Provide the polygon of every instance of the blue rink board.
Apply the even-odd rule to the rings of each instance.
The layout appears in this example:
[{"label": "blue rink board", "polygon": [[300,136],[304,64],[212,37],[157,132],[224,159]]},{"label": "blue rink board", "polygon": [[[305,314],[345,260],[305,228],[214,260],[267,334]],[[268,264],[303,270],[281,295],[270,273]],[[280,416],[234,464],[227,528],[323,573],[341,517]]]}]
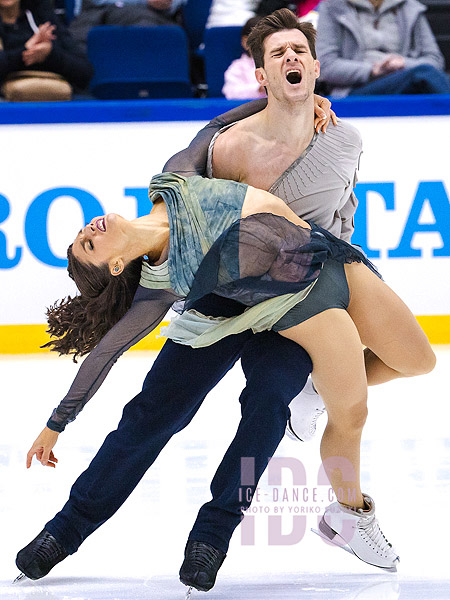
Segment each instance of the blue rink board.
[{"label": "blue rink board", "polygon": [[[183,99],[181,100],[144,100],[118,101],[82,100],[69,102],[47,103],[0,103],[0,124],[44,124],[67,123],[93,123],[179,121],[206,121],[242,103],[238,101],[228,101],[224,99]],[[386,96],[349,98],[333,101],[333,108],[340,117],[371,117],[390,116],[394,117],[450,115],[450,95],[434,95],[404,96]]]}]

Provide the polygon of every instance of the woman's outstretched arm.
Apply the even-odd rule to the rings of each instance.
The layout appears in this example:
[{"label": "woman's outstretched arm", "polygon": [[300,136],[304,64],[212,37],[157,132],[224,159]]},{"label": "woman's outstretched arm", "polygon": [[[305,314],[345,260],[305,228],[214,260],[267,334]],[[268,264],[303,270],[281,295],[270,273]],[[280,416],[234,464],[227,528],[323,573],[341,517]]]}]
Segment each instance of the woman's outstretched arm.
[{"label": "woman's outstretched arm", "polygon": [[148,289],[139,287],[131,307],[122,319],[108,332],[97,346],[87,357],[81,365],[68,393],[51,415],[47,425],[35,441],[27,455],[27,468],[31,465],[33,455],[45,466],[54,467],[57,461],[52,453],[52,449],[56,443],[58,436],[69,422],[73,421],[86,404],[99,388],[117,359],[128,349],[146,336],[160,323],[171,306],[180,297],[170,290]]}]

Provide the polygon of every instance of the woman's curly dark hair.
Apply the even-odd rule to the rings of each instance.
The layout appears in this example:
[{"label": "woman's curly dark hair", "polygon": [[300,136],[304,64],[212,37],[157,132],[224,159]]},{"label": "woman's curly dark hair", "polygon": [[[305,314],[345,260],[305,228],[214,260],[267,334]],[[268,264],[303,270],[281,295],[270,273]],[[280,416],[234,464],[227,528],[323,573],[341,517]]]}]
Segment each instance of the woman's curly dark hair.
[{"label": "woman's curly dark hair", "polygon": [[142,263],[142,258],[138,258],[127,264],[122,273],[116,276],[111,275],[108,265],[96,266],[80,262],[73,254],[71,245],[67,251],[69,276],[73,279],[80,293],[73,297],[69,296],[57,302],[47,309],[48,332],[52,339],[41,347],[49,347],[60,354],[74,354],[73,360],[90,352],[113,326],[121,319],[130,307],[139,283]]}]

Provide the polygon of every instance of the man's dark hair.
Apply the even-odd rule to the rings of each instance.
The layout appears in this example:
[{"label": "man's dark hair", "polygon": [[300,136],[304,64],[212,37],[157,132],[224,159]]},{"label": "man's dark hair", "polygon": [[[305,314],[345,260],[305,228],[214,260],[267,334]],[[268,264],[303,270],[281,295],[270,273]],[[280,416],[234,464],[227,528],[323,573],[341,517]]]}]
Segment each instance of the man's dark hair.
[{"label": "man's dark hair", "polygon": [[298,29],[306,37],[313,59],[317,58],[315,47],[316,31],[313,25],[307,22],[299,22],[296,16],[289,9],[283,8],[263,18],[252,28],[247,41],[248,48],[255,62],[257,68],[264,66],[264,42],[267,37],[274,33],[284,30]]}]

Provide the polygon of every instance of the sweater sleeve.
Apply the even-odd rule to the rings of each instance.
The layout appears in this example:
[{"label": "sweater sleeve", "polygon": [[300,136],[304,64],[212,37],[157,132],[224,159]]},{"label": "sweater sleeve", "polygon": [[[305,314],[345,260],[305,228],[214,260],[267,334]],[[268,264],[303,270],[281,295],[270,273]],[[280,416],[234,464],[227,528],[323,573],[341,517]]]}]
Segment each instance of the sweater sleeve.
[{"label": "sweater sleeve", "polygon": [[341,87],[361,85],[367,83],[371,77],[372,66],[370,62],[358,60],[344,59],[341,55],[341,45],[342,35],[341,26],[336,19],[333,12],[333,2],[322,1],[319,5],[319,17],[317,31],[317,42],[316,47],[321,69],[321,79],[328,84]]},{"label": "sweater sleeve", "polygon": [[199,131],[187,148],[179,152],[169,159],[165,165],[163,171],[166,172],[174,172],[187,177],[195,175],[206,176],[206,172],[207,158],[209,145],[215,133],[225,126],[232,123],[243,119],[262,110],[267,104],[266,98],[249,102],[239,106],[215,118]]},{"label": "sweater sleeve", "polygon": [[23,46],[20,48],[9,50],[0,50],[0,80],[3,81],[6,77],[8,75],[13,72],[22,70],[26,68],[23,62],[22,58],[22,54],[26,47]]},{"label": "sweater sleeve", "polygon": [[440,50],[430,26],[424,14],[419,16],[414,32],[414,42],[416,47],[419,51],[419,55],[416,57],[405,57],[405,68],[411,68],[421,65],[426,64],[434,66],[437,70],[444,70],[445,66],[445,60]]},{"label": "sweater sleeve", "polygon": [[139,286],[131,307],[121,320],[109,331],[95,348],[82,363],[69,391],[59,405],[53,412],[47,423],[47,427],[54,431],[62,432],[67,424],[75,419],[78,414],[99,388],[117,359],[128,349],[151,332],[161,321],[171,306],[179,297],[172,290],[149,289]]}]

